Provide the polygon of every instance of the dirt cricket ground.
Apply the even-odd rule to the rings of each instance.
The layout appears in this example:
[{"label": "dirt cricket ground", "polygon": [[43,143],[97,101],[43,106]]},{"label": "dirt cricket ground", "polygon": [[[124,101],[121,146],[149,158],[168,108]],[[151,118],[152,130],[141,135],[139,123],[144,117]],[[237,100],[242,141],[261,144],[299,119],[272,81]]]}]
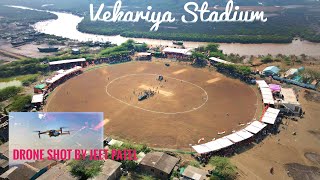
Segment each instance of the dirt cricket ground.
[{"label": "dirt cricket ground", "polygon": [[[69,80],[55,90],[49,97],[45,110],[49,112],[65,111],[75,112],[79,111],[86,112],[104,112],[105,121],[105,135],[138,143],[145,143],[152,147],[179,149],[190,149],[190,144],[196,144],[199,139],[203,137],[207,141],[219,137],[218,132],[226,131],[226,133],[243,128],[238,124],[247,123],[256,117],[257,99],[255,91],[249,86],[239,81],[225,77],[207,68],[201,69],[173,62],[169,68],[162,62],[131,62],[129,63],[108,66],[93,70]],[[145,91],[153,91],[154,95],[142,101],[138,101],[138,97]],[[157,80],[160,74],[165,78],[161,81]]]}]

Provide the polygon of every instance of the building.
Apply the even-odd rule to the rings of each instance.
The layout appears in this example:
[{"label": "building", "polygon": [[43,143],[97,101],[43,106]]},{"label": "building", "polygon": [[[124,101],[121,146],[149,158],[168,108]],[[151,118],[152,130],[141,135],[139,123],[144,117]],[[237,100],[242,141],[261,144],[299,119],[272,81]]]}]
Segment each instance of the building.
[{"label": "building", "polygon": [[285,113],[292,114],[296,116],[299,116],[302,112],[302,108],[300,104],[297,99],[297,97],[293,89],[291,88],[282,88],[281,91],[281,93],[283,97],[282,99],[276,99],[276,108],[280,109],[280,111]]},{"label": "building", "polygon": [[58,180],[62,179],[65,180],[75,180],[78,178],[73,177],[70,173],[66,165],[64,164],[56,164],[58,165],[54,166],[48,170],[43,174],[39,177],[38,176],[37,180],[45,180],[49,179]]},{"label": "building", "polygon": [[121,167],[122,163],[108,159],[107,160],[106,159],[102,168],[102,171],[99,173],[100,174],[93,179],[97,180],[115,180],[120,178],[122,174],[121,169]]},{"label": "building", "polygon": [[142,53],[138,53],[136,59],[138,61],[151,61],[152,59],[152,54],[147,52],[140,52]]},{"label": "building", "polygon": [[182,179],[185,180],[203,180],[210,179],[207,176],[207,171],[197,168],[193,166],[188,165],[186,169],[185,168],[182,174]]},{"label": "building", "polygon": [[82,67],[86,65],[86,60],[85,58],[81,58],[79,59],[74,59],[62,60],[49,62],[50,69],[52,70],[57,69],[55,70],[62,69],[68,69],[72,68],[76,66],[82,66]]},{"label": "building", "polygon": [[280,71],[280,69],[278,67],[274,66],[270,66],[266,68],[263,70],[263,75],[267,76],[271,76],[278,75]]},{"label": "building", "polygon": [[47,85],[45,84],[39,84],[35,86],[34,87],[34,93],[39,94],[43,93],[47,87]]},{"label": "building", "polygon": [[18,166],[15,166],[11,168],[0,177],[3,179],[14,180],[18,180],[27,179],[32,180],[36,179],[43,174],[49,169],[53,166],[57,164],[57,161],[51,160],[44,160],[42,161],[37,161],[29,163],[29,162],[23,164]]},{"label": "building", "polygon": [[177,163],[179,162],[179,159],[162,152],[154,152],[146,154],[146,155],[141,161],[139,165],[142,171],[152,175],[159,179],[168,179],[171,175],[172,171]]},{"label": "building", "polygon": [[162,51],[168,58],[179,59],[188,59],[192,54],[191,49],[184,49],[172,48],[168,47],[162,50]]}]

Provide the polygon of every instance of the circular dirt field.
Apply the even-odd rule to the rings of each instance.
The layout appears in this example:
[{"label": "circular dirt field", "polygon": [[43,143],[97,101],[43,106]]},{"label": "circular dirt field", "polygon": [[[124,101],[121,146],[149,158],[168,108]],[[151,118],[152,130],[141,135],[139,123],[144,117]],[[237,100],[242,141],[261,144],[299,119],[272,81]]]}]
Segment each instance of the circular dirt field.
[{"label": "circular dirt field", "polygon": [[[45,110],[49,112],[68,111],[75,112],[79,111],[90,112],[104,112],[105,122],[105,134],[116,138],[129,140],[137,143],[145,143],[153,147],[181,149],[189,148],[189,144],[196,144],[198,140],[203,137],[208,141],[219,136],[216,134],[225,130],[228,134],[233,130],[240,129],[239,123],[245,123],[250,121],[254,118],[257,107],[257,98],[255,93],[251,87],[237,80],[227,78],[215,72],[211,72],[207,69],[198,69],[190,66],[172,63],[170,67],[166,67],[162,62],[132,62],[123,64],[108,66],[95,70],[87,72],[66,82],[55,90],[48,100]],[[139,102],[138,97],[143,95],[145,92],[149,92],[150,96]],[[161,81],[158,80],[160,74],[165,78]]]}]

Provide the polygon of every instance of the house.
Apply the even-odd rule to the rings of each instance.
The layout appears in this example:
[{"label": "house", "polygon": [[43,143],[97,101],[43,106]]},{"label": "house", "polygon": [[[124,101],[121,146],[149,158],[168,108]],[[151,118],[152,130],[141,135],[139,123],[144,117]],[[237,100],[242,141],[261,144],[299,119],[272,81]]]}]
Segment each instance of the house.
[{"label": "house", "polygon": [[72,68],[76,66],[84,66],[86,63],[86,59],[84,58],[81,58],[77,59],[71,59],[55,61],[49,62],[50,69],[52,70],[57,69],[55,70],[62,69],[68,69]]},{"label": "house", "polygon": [[172,171],[177,163],[179,162],[179,159],[162,152],[154,152],[146,154],[146,155],[141,161],[139,165],[142,171],[152,175],[159,179],[168,179],[171,175]]},{"label": "house", "polygon": [[191,49],[184,49],[172,48],[168,47],[162,50],[162,51],[168,58],[181,59],[185,59],[189,58],[192,54]]},{"label": "house", "polygon": [[293,89],[291,88],[282,88],[281,91],[281,93],[283,97],[282,99],[277,99],[276,102],[276,107],[282,112],[292,114],[296,116],[299,116],[302,112],[302,108],[300,104],[297,99],[297,97]]},{"label": "house", "polygon": [[208,179],[207,174],[208,174],[207,171],[197,168],[193,166],[190,166],[190,165],[183,171],[182,175],[182,179],[185,180],[204,180]]},{"label": "house", "polygon": [[278,75],[280,71],[280,69],[278,67],[274,66],[270,66],[266,68],[263,70],[263,75],[267,76],[271,76]]},{"label": "house", "polygon": [[51,160],[42,160],[44,161],[27,162],[21,165],[15,166],[16,168],[13,169],[11,168],[1,176],[2,179],[15,180],[29,179],[32,180],[36,179],[43,174],[49,169],[53,166],[57,164],[57,161]]},{"label": "house", "polygon": [[39,94],[43,93],[45,90],[47,86],[46,84],[39,84],[35,86],[34,89],[34,93]]},{"label": "house", "polygon": [[59,180],[61,179],[66,180],[75,180],[78,178],[73,177],[70,173],[66,165],[61,163],[57,165],[52,167],[39,177],[38,176],[37,180],[48,180],[46,179]]},{"label": "house", "polygon": [[122,174],[120,167],[121,167],[122,163],[108,159],[107,160],[106,159],[102,168],[102,171],[99,173],[100,174],[93,179],[97,180],[115,180],[120,178]]}]

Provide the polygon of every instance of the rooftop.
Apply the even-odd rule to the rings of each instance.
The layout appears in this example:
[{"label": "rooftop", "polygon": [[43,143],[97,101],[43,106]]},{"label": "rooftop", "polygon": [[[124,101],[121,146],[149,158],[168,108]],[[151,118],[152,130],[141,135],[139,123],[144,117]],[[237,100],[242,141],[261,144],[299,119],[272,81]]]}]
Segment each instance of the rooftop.
[{"label": "rooftop", "polygon": [[234,64],[234,63],[227,61],[214,57],[210,57],[209,60],[214,61],[219,63],[228,64]]},{"label": "rooftop", "polygon": [[162,152],[153,152],[151,153],[146,154],[146,155],[142,160],[140,163],[141,164],[147,166],[153,167],[159,170],[168,174],[170,174],[173,169],[178,162],[179,160],[178,158],[174,157]]},{"label": "rooftop", "polygon": [[15,169],[9,174],[7,175],[8,179],[13,180],[30,179],[40,170],[35,168],[34,168],[27,164],[24,164],[19,167]]},{"label": "rooftop", "polygon": [[0,154],[1,154],[6,157],[9,158],[9,142],[7,142],[1,145],[0,146]]},{"label": "rooftop", "polygon": [[57,180],[61,179],[66,180],[76,180],[76,178],[71,175],[66,165],[62,164],[56,164],[58,165],[54,166],[47,171],[38,178],[36,179],[39,180],[45,180],[50,179]]},{"label": "rooftop", "polygon": [[195,180],[203,180],[207,179],[206,174],[207,176],[207,172],[204,170],[194,167],[189,165],[184,171],[182,175],[185,177]]},{"label": "rooftop", "polygon": [[284,101],[288,103],[293,104],[300,105],[300,104],[297,100],[294,90],[291,88],[282,88],[281,91],[281,93],[284,97]]},{"label": "rooftop", "polygon": [[65,64],[77,62],[84,62],[87,60],[84,58],[79,58],[81,59],[76,59],[62,60],[49,62],[49,65],[54,65]]},{"label": "rooftop", "polygon": [[38,161],[32,162],[28,162],[26,163],[33,167],[38,169],[42,169],[48,167],[48,166],[52,166],[58,163],[56,162],[58,161],[52,160],[45,159],[45,160]]},{"label": "rooftop", "polygon": [[97,180],[103,180],[107,179],[114,174],[121,165],[121,163],[119,162],[108,159],[106,161],[105,159],[104,165],[103,165],[101,173],[96,177],[94,178]]},{"label": "rooftop", "polygon": [[265,72],[271,72],[275,74],[278,74],[280,70],[278,67],[274,66],[270,66],[266,68],[262,71]]},{"label": "rooftop", "polygon": [[184,49],[172,48],[168,47],[164,49],[163,52],[171,53],[175,53],[187,55],[190,55],[190,49]]}]

